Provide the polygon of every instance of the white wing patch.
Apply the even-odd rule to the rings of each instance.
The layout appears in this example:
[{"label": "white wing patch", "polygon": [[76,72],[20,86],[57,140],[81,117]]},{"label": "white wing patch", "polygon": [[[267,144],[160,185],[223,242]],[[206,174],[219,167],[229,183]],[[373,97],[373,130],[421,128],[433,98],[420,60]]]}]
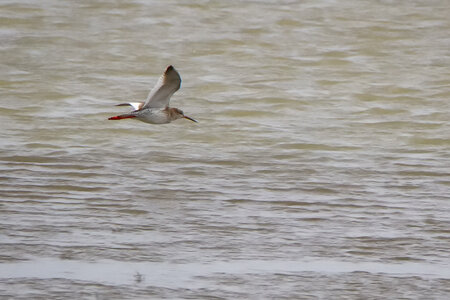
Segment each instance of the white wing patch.
[{"label": "white wing patch", "polygon": [[131,102],[127,103],[122,103],[115,106],[131,106],[135,109],[133,110],[140,110],[144,105],[144,103],[142,102]]}]

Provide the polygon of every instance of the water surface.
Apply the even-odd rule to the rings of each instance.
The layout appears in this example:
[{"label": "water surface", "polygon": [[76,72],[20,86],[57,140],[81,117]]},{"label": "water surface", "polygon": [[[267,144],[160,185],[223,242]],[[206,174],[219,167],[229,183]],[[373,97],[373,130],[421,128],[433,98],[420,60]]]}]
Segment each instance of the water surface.
[{"label": "water surface", "polygon": [[[19,299],[79,298],[92,299],[180,298],[369,299],[447,299],[450,295],[449,149],[450,73],[450,7],[447,1],[202,1],[194,4],[183,1],[67,1],[2,1],[0,9],[0,297]],[[173,64],[182,75],[183,85],[170,102],[200,123],[181,120],[158,127],[133,120],[107,121],[109,117],[128,110],[114,105],[129,100],[143,100],[168,64]]]}]

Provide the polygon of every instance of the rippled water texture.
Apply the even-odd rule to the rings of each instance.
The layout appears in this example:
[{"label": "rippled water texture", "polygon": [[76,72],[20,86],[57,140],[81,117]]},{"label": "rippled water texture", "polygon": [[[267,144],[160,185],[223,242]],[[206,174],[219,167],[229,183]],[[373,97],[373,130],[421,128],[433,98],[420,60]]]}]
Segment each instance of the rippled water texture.
[{"label": "rippled water texture", "polygon": [[[447,0],[275,1],[0,1],[0,299],[202,299],[415,299],[450,299],[450,124],[450,5]],[[200,123],[181,120],[158,127],[133,120],[110,121],[106,118],[129,110],[113,105],[130,100],[143,100],[168,64],[173,64],[182,75],[183,85],[170,102]]]}]

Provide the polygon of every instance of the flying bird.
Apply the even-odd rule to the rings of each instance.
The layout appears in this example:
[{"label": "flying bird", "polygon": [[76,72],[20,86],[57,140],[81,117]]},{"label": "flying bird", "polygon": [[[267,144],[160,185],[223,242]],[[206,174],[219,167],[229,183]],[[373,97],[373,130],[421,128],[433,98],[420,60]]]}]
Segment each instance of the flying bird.
[{"label": "flying bird", "polygon": [[153,89],[149,93],[145,102],[132,102],[119,104],[116,106],[132,106],[135,110],[129,113],[111,117],[107,120],[118,120],[131,118],[135,118],[140,121],[153,124],[166,124],[178,119],[183,118],[196,122],[196,120],[185,115],[181,109],[168,107],[171,96],[181,87],[181,77],[174,67],[170,64],[166,69],[162,76],[161,76]]}]

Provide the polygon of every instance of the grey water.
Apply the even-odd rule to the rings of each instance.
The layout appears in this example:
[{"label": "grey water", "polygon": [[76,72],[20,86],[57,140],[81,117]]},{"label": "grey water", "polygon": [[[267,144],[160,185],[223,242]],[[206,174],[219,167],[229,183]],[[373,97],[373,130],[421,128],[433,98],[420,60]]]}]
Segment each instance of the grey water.
[{"label": "grey water", "polygon": [[[138,1],[3,1],[0,7],[0,299],[448,299],[450,295],[450,16],[449,1],[368,1]],[[170,102],[200,123],[179,120],[167,125],[152,125],[133,120],[110,121],[106,118],[125,112],[130,108],[113,106],[128,101],[143,101],[166,66],[175,65],[183,80],[181,88]]]}]

